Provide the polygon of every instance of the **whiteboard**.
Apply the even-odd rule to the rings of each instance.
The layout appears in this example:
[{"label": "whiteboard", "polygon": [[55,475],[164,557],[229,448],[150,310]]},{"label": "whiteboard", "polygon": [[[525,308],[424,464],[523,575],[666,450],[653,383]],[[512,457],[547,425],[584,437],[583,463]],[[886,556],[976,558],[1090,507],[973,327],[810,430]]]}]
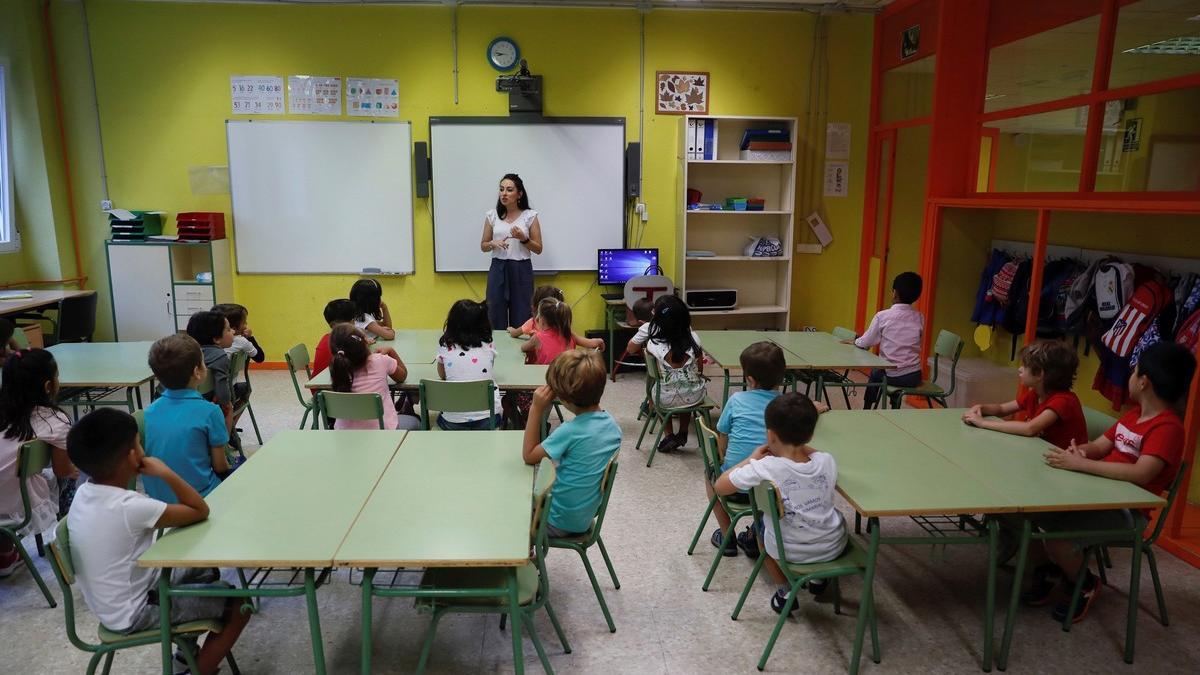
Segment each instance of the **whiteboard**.
[{"label": "whiteboard", "polygon": [[479,251],[485,211],[495,207],[500,179],[507,173],[517,173],[523,180],[531,207],[538,212],[545,252],[532,256],[535,271],[597,270],[597,248],[621,248],[624,244],[624,164],[625,130],[623,118],[540,118],[527,122],[506,118],[430,118],[432,165],[435,270],[439,272],[487,271],[492,253]]},{"label": "whiteboard", "polygon": [[402,122],[227,121],[230,182],[238,272],[273,274],[358,274],[368,267],[387,273],[413,273],[413,250],[411,124]]}]

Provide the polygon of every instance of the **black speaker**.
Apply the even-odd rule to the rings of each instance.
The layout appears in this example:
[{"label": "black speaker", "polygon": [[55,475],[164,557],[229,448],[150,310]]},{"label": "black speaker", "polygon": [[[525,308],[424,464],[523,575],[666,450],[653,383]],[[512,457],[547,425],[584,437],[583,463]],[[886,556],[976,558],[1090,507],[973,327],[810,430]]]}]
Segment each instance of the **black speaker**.
[{"label": "black speaker", "polygon": [[431,164],[428,154],[426,142],[414,142],[413,146],[415,179],[415,193],[416,197],[423,198],[429,197],[429,185],[431,170]]},{"label": "black speaker", "polygon": [[640,195],[640,143],[635,142],[628,144],[625,154],[625,195],[628,197],[636,197]]}]

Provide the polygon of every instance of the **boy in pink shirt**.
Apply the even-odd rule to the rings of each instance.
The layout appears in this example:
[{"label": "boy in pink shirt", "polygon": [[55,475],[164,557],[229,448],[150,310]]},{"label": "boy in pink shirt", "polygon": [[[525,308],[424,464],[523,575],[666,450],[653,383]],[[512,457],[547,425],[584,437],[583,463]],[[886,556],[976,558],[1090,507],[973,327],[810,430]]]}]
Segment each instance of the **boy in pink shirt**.
[{"label": "boy in pink shirt", "polygon": [[[923,315],[911,305],[920,297],[923,283],[921,278],[916,272],[905,272],[896,276],[892,285],[892,306],[876,314],[865,333],[853,340],[845,341],[865,350],[879,345],[879,355],[895,367],[889,370],[873,369],[870,374],[869,383],[882,383],[885,377],[889,386],[906,387],[916,387],[922,382],[922,371],[920,361],[920,351],[924,325]],[[874,408],[880,395],[880,387],[868,387],[864,397],[864,409]]]}]

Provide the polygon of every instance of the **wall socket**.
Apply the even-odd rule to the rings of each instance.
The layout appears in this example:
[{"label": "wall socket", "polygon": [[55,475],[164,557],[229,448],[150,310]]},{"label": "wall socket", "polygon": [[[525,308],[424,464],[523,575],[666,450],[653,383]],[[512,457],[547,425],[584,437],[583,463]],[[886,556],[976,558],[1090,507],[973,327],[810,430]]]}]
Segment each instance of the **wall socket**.
[{"label": "wall socket", "polygon": [[113,204],[111,200],[105,199],[106,200],[101,200],[100,205],[101,210],[104,211],[110,210],[113,208]]}]

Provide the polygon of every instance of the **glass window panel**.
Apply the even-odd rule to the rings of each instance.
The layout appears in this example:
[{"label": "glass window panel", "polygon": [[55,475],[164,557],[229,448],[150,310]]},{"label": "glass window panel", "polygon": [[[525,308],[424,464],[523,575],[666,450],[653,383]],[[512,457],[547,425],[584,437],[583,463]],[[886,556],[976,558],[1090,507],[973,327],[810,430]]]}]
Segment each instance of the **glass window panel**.
[{"label": "glass window panel", "polygon": [[890,122],[924,117],[932,114],[934,73],[936,64],[935,55],[929,56],[885,71],[882,77],[881,122]]},{"label": "glass window panel", "polygon": [[1120,8],[1118,17],[1109,87],[1113,88],[1158,80],[1200,72],[1200,3],[1196,0],[1141,0]]},{"label": "glass window panel", "polygon": [[[1000,192],[1078,191],[1087,117],[1087,107],[1079,107],[1009,119],[988,122],[985,126],[985,136],[992,133],[993,139],[988,145],[989,160],[994,169],[992,190]],[[1111,122],[1115,130],[1116,117]]]},{"label": "glass window panel", "polygon": [[1091,88],[1100,20],[1098,14],[992,48],[989,54],[987,84],[984,108],[988,112],[1059,99],[1090,92]]},{"label": "glass window panel", "polygon": [[1200,88],[1189,88],[1119,101],[1119,121],[1113,128],[1105,128],[1100,147],[1096,186],[1096,191],[1200,191],[1200,113]]}]

